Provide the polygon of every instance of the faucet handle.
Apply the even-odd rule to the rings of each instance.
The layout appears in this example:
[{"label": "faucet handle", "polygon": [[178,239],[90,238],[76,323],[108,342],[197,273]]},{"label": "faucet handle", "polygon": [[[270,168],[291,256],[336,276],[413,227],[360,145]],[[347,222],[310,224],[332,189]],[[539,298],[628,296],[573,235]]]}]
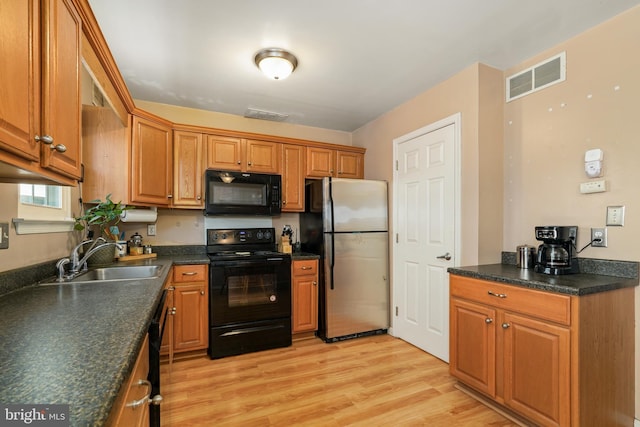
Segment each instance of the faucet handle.
[{"label": "faucet handle", "polygon": [[57,281],[62,283],[65,279],[65,270],[64,266],[70,262],[70,258],[62,258],[56,263],[56,267],[58,270],[58,274]]}]

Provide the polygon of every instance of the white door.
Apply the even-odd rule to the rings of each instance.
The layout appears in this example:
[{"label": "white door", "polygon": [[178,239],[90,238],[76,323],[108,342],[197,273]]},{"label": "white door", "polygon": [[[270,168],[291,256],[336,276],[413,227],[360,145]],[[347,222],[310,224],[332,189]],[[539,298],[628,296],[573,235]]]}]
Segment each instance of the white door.
[{"label": "white door", "polygon": [[395,224],[396,242],[394,250],[393,334],[402,339],[447,362],[449,358],[449,292],[447,267],[455,265],[456,247],[455,242],[457,190],[455,182],[457,165],[456,152],[459,124],[459,115],[452,118],[421,129],[395,141],[395,151],[397,163],[394,180],[395,196]]}]

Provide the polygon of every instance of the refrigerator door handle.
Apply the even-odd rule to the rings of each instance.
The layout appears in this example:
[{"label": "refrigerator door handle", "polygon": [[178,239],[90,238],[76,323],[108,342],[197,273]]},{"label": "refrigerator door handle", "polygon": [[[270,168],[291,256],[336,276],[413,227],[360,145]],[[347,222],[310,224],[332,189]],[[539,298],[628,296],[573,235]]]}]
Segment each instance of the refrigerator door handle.
[{"label": "refrigerator door handle", "polygon": [[330,289],[333,290],[334,288],[334,276],[335,254],[335,244],[334,233],[335,229],[334,216],[334,207],[332,189],[332,178],[328,176],[328,190],[330,210],[331,220],[331,257],[329,261],[330,273]]}]

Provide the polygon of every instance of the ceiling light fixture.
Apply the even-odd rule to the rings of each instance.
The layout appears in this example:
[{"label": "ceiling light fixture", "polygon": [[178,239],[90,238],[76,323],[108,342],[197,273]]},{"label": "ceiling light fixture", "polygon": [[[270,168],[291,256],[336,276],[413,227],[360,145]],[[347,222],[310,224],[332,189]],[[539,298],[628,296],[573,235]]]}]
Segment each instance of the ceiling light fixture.
[{"label": "ceiling light fixture", "polygon": [[275,80],[282,80],[287,78],[295,69],[298,63],[297,58],[289,52],[279,48],[268,48],[260,51],[255,56],[254,60],[259,69],[268,77]]}]

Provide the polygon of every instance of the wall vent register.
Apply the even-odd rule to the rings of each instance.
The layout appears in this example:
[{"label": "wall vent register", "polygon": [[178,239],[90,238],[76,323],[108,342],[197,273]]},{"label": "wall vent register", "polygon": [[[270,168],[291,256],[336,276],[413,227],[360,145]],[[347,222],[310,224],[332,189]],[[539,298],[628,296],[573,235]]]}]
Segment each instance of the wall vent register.
[{"label": "wall vent register", "polygon": [[508,102],[526,95],[543,89],[566,80],[566,52],[563,52],[553,57],[548,59],[514,75],[507,77],[506,82],[506,101]]}]

